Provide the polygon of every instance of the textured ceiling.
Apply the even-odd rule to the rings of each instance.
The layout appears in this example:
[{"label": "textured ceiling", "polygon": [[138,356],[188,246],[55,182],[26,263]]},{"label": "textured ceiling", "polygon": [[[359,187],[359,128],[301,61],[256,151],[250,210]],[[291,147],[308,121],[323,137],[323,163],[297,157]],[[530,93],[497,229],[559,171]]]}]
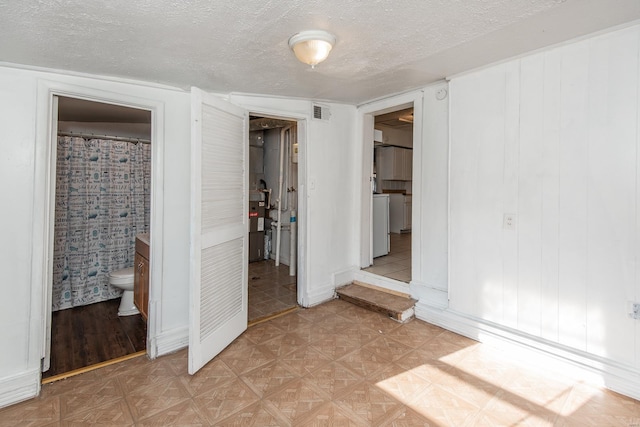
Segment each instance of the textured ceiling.
[{"label": "textured ceiling", "polygon": [[[0,61],[5,62],[156,82],[184,88],[195,86],[214,92],[243,92],[357,103],[420,87],[447,76],[528,51],[640,18],[640,0],[322,0],[259,0],[231,1],[203,0],[102,0],[0,0]],[[289,36],[306,29],[325,29],[336,35],[338,41],[328,60],[313,69],[298,62],[287,47]]]}]

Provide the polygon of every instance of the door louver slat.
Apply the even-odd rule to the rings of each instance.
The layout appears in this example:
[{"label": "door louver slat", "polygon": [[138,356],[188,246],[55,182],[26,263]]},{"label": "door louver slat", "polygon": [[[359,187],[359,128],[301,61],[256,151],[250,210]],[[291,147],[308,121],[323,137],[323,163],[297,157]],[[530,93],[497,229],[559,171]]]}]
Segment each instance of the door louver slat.
[{"label": "door louver slat", "polygon": [[241,142],[228,143],[242,133],[243,122],[236,117],[223,111],[203,104],[202,134],[203,138],[201,154],[202,170],[201,198],[202,202],[202,231],[207,232],[221,226],[243,223],[243,178],[244,174],[243,161],[243,147]]},{"label": "door louver slat", "polygon": [[242,271],[242,256],[243,244],[242,239],[236,239],[204,250],[202,254],[201,277],[203,282],[211,283],[213,285],[202,289],[200,309],[201,323],[201,340],[204,340],[224,324],[224,321],[242,310],[242,283],[238,280],[243,277],[237,273]]}]

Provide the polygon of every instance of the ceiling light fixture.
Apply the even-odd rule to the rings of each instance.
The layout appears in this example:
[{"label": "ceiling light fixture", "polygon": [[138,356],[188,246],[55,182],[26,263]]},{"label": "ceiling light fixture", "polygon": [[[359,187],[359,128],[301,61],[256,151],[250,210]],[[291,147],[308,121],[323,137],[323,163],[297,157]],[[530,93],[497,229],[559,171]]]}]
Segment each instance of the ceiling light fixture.
[{"label": "ceiling light fixture", "polygon": [[289,39],[288,43],[298,60],[309,65],[313,68],[318,64],[327,58],[336,41],[335,36],[323,30],[310,30],[300,32],[294,35]]}]

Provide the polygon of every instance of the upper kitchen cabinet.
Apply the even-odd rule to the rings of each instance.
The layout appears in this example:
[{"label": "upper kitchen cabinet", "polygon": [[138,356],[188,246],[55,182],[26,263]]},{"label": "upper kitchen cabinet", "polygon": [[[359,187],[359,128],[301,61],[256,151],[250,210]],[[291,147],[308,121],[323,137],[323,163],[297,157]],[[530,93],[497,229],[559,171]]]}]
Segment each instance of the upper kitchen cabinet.
[{"label": "upper kitchen cabinet", "polygon": [[390,146],[386,147],[378,147],[376,151],[377,177],[382,180],[412,181],[412,149]]}]

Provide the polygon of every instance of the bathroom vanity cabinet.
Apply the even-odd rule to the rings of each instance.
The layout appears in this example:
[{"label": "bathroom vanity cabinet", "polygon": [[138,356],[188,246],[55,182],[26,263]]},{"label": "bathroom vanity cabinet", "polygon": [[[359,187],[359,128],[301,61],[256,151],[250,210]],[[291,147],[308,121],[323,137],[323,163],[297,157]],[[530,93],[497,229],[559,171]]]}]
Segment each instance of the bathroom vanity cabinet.
[{"label": "bathroom vanity cabinet", "polygon": [[145,241],[139,237],[136,237],[135,251],[134,276],[134,302],[136,306],[145,320],[147,319],[148,311],[149,289],[149,244],[148,239]]}]

